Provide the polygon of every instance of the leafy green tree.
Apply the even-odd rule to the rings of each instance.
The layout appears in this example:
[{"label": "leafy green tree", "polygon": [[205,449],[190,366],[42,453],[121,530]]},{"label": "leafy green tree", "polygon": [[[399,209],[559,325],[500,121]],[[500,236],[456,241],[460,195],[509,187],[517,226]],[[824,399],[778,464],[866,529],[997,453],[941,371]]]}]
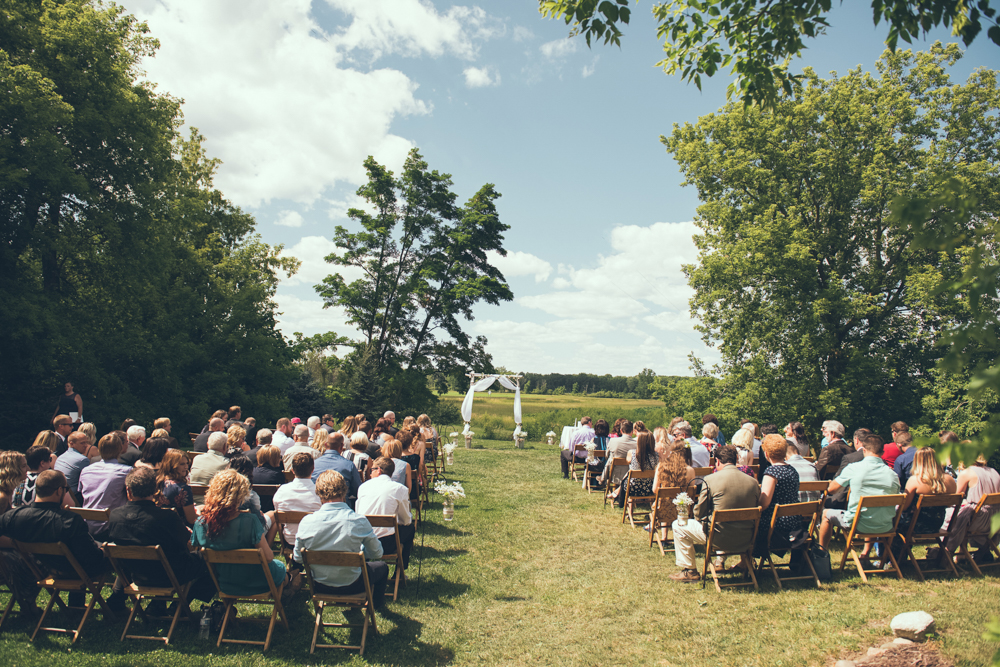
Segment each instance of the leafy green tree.
[{"label": "leafy green tree", "polygon": [[[502,233],[509,228],[499,220],[494,201],[500,196],[491,184],[484,185],[464,206],[456,206],[450,175],[431,170],[415,149],[409,154],[399,178],[370,157],[364,162],[370,180],[357,191],[373,208],[374,213],[352,208],[348,215],[362,227],[357,233],[338,225],[333,238],[339,250],[325,259],[333,265],[361,269],[362,277],[348,284],[339,273],[331,274],[316,289],[327,305],[344,307],[350,323],[359,328],[362,338],[354,343],[359,353],[355,361],[366,363],[368,384],[396,378],[405,369],[408,380],[390,382],[400,390],[414,378],[436,371],[448,374],[463,366],[486,371],[493,367],[485,348],[485,337],[472,338],[463,330],[459,319],[472,319],[472,306],[481,301],[492,304],[513,299],[503,275],[486,260],[490,250],[505,255]],[[385,400],[403,400],[398,391],[386,396]],[[363,403],[375,400],[366,394]],[[394,403],[397,409],[410,403]]]},{"label": "leafy green tree", "polygon": [[979,70],[963,85],[952,85],[945,67],[962,56],[956,46],[934,46],[930,53],[887,52],[879,62],[879,78],[854,70],[844,77],[824,81],[808,70],[801,97],[781,102],[774,112],[734,105],[679,128],[663,140],[704,203],[697,211],[699,264],[684,267],[695,293],[690,306],[707,343],[717,344],[722,354],[722,406],[746,416],[801,415],[814,424],[825,416],[880,429],[895,418],[911,421],[921,412],[921,382],[941,355],[932,347],[942,326],[965,317],[946,297],[926,288],[929,283],[959,279],[973,237],[938,251],[914,242],[915,231],[891,211],[897,196],[918,197],[933,193],[942,172],[962,180],[975,197],[976,209],[966,220],[969,231],[998,212],[998,123],[993,112],[999,101],[995,72]]},{"label": "leafy green tree", "polygon": [[[827,18],[831,8],[830,0],[702,0],[673,0],[652,4],[652,11],[657,23],[657,36],[664,44],[665,57],[657,64],[668,74],[677,74],[701,88],[701,76],[711,77],[721,69],[729,68],[735,79],[728,89],[728,98],[738,97],[748,104],[755,103],[772,108],[782,91],[789,94],[805,79],[788,71],[788,62],[806,49],[806,39],[823,34],[829,26]],[[1000,46],[1000,31],[996,19],[996,9],[986,0],[963,2],[955,0],[872,0],[873,20],[876,26],[884,20],[888,29],[885,44],[894,51],[900,39],[907,42],[941,25],[948,26],[969,46],[986,26],[988,38]],[[593,40],[620,46],[623,26],[629,23],[631,12],[629,0],[538,0],[542,16],[564,20],[572,29],[571,35],[583,34],[589,46]]]}]

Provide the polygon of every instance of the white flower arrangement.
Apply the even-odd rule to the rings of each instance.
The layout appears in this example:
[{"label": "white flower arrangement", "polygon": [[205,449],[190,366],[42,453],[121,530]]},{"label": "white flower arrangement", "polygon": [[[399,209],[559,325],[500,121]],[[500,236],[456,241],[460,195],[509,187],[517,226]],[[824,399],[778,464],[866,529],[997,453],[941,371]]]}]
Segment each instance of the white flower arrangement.
[{"label": "white flower arrangement", "polygon": [[693,501],[691,497],[685,492],[680,492],[673,500],[674,504],[679,507],[689,507],[693,505]]},{"label": "white flower arrangement", "polygon": [[451,432],[449,435],[449,437],[454,438],[458,437],[460,435],[459,432],[455,431],[457,432]]},{"label": "white flower arrangement", "polygon": [[435,492],[445,497],[445,498],[453,501],[457,498],[465,498],[466,496],[463,488],[460,482],[455,482],[448,484],[443,481],[438,481],[434,487]]},{"label": "white flower arrangement", "polygon": [[593,454],[597,447],[595,442],[592,440],[585,444],[585,450],[588,452],[586,460],[586,463],[591,464],[591,465],[597,463],[597,459]]},{"label": "white flower arrangement", "polygon": [[556,433],[550,430],[550,431],[546,433],[546,436],[549,437],[553,437],[557,435]]},{"label": "white flower arrangement", "polygon": [[456,444],[452,442],[452,443],[443,444],[442,449],[446,455],[452,455],[456,448]]}]

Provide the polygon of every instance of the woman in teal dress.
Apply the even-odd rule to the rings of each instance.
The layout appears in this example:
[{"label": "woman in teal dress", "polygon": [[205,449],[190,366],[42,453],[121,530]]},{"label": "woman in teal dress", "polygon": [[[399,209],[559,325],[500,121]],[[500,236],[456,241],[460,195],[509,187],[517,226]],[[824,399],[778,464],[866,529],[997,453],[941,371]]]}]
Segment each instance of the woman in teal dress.
[{"label": "woman in teal dress", "polygon": [[[276,587],[280,586],[287,576],[284,564],[274,559],[274,555],[265,538],[265,528],[254,514],[240,511],[240,507],[250,494],[250,482],[235,470],[230,469],[219,472],[211,481],[201,514],[194,526],[192,534],[193,546],[219,550],[227,550],[259,548],[269,560],[269,573]],[[262,569],[257,565],[218,564],[214,566],[219,585],[225,594],[247,596],[269,592],[270,588]]]}]

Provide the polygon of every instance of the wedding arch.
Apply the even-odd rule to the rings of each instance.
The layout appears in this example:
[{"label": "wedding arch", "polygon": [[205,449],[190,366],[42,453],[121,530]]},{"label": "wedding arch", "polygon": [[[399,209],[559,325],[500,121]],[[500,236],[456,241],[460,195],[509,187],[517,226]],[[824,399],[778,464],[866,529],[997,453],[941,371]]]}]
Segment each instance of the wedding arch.
[{"label": "wedding arch", "polygon": [[464,422],[464,428],[462,434],[466,436],[467,447],[471,441],[470,434],[474,393],[488,390],[495,382],[499,382],[501,386],[515,392],[513,409],[515,425],[513,436],[515,443],[520,443],[519,437],[522,432],[522,416],[520,390],[520,380],[523,376],[519,374],[490,374],[471,372],[467,374],[470,379],[470,387],[463,401],[461,409],[461,415]]}]

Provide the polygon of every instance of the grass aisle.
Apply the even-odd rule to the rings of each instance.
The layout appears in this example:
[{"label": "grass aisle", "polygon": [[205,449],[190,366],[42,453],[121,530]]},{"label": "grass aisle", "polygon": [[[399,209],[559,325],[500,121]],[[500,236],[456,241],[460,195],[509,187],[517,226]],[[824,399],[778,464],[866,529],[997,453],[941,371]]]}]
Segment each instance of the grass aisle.
[{"label": "grass aisle", "polygon": [[985,621],[1000,610],[1000,581],[996,578],[931,579],[927,584],[881,578],[867,587],[854,575],[817,590],[799,583],[779,594],[768,575],[761,577],[762,593],[704,590],[699,586],[674,584],[665,577],[676,570],[672,557],[649,547],[646,532],[621,525],[621,513],[561,478],[555,449],[540,445],[516,452],[509,442],[477,441],[488,449],[458,450],[447,480],[462,482],[469,498],[457,502],[454,522],[444,522],[439,501],[432,495],[423,532],[419,531],[410,570],[411,580],[401,599],[379,618],[380,635],[369,638],[365,656],[330,650],[309,656],[312,614],[302,593],[289,606],[293,632],[278,629],[270,652],[216,647],[186,628],[178,630],[176,645],[165,649],[149,642],[118,643],[121,624],[93,623],[72,651],[66,638],[51,635],[29,645],[26,624],[14,617],[0,634],[0,663],[7,665],[312,665],[317,664],[455,665],[823,665],[832,657],[867,647],[889,633],[888,622],[897,613],[922,609],[938,618],[940,648],[960,665],[986,665],[995,647],[980,639]]}]

